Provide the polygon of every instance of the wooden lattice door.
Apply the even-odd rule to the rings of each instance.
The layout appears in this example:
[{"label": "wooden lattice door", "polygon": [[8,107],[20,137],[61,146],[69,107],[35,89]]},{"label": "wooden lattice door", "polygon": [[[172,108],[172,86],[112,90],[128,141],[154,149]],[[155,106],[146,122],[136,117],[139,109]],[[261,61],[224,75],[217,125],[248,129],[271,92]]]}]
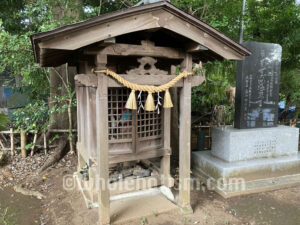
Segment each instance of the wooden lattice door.
[{"label": "wooden lattice door", "polygon": [[[158,149],[162,148],[162,119],[161,115],[156,112],[158,111],[148,112],[142,109],[138,112],[134,110],[125,109],[125,105],[131,90],[126,88],[109,88],[108,93],[108,100],[109,144],[109,148],[110,154],[133,154],[149,150]],[[146,93],[141,94],[141,101],[145,103]]]},{"label": "wooden lattice door", "polygon": [[[158,113],[158,111],[146,111],[142,109],[141,109],[137,116],[137,151],[142,152],[140,151],[145,151],[150,149],[162,147],[162,120],[161,113]],[[141,102],[145,102],[146,101],[147,93],[142,93],[141,98]],[[156,104],[157,102],[157,98],[155,102]]]}]

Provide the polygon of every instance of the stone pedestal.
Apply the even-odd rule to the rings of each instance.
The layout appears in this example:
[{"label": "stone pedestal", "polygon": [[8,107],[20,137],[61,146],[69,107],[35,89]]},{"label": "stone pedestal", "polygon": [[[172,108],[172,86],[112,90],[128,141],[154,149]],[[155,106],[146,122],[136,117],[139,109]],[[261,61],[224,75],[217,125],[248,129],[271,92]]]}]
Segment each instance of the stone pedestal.
[{"label": "stone pedestal", "polygon": [[263,158],[272,158],[284,156],[295,156],[298,152],[298,143],[299,131],[298,129],[285,126],[280,126],[272,128],[265,128],[245,129],[241,130],[229,126],[212,128],[212,149],[211,154],[225,161],[230,162],[242,161],[247,160]]},{"label": "stone pedestal", "polygon": [[225,197],[231,197],[237,195],[274,189],[299,183],[300,185],[300,154],[298,151],[299,129],[283,126],[272,128],[262,128],[247,130],[241,130],[230,127],[223,127],[213,128],[212,133],[212,151],[200,151],[192,153],[192,160],[193,174],[205,180],[209,186]]}]

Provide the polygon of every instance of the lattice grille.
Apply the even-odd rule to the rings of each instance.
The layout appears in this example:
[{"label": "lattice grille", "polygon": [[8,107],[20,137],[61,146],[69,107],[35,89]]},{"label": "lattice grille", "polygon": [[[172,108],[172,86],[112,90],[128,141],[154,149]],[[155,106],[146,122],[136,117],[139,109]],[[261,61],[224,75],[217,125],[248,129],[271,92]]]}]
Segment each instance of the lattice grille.
[{"label": "lattice grille", "polygon": [[[160,136],[161,134],[161,114],[158,114],[157,111],[148,112],[148,111],[141,110],[138,116],[137,126],[138,138],[145,138],[149,137]],[[148,93],[143,92],[141,97],[142,99],[143,104],[146,100],[147,96]],[[157,98],[158,97],[154,96],[155,102],[155,106],[157,103]]]},{"label": "lattice grille", "polygon": [[109,119],[108,117],[109,125],[109,139],[110,141],[119,140],[132,140],[133,133],[132,135],[133,130],[132,111],[124,108],[127,100],[130,93],[130,89],[124,88],[109,88],[108,91],[108,113]]},{"label": "lattice grille", "polygon": [[[137,135],[138,139],[158,138],[162,135],[161,114],[156,113],[158,111],[148,112],[140,109],[140,113],[136,117],[131,113],[136,113],[136,111],[132,111],[125,108],[126,102],[131,91],[130,89],[124,88],[108,88],[108,103],[109,139],[110,143],[115,143],[130,142],[133,140],[133,136]],[[148,93],[142,93],[142,100],[143,104],[146,100]],[[135,131],[133,126],[137,126],[137,134],[134,133]],[[155,100],[155,104],[157,104],[157,96],[154,96]],[[136,120],[133,119],[136,118]]]}]

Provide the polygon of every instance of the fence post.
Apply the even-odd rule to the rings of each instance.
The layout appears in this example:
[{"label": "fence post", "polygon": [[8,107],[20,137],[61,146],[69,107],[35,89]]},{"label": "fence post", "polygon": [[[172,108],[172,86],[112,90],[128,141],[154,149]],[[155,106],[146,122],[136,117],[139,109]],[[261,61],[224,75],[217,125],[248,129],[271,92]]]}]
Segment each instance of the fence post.
[{"label": "fence post", "polygon": [[26,147],[26,135],[23,128],[20,129],[21,145],[21,154],[23,158],[26,158],[27,155],[25,145]]},{"label": "fence post", "polygon": [[10,129],[10,134],[11,148],[11,155],[14,156],[15,147],[14,142],[14,135],[13,131],[14,133],[13,128]]},{"label": "fence post", "polygon": [[34,155],[34,151],[36,146],[37,136],[38,135],[37,132],[34,132],[33,146],[31,148],[31,156],[33,156]]},{"label": "fence post", "polygon": [[44,148],[44,152],[46,156],[47,153],[47,139],[45,131],[43,134]]}]

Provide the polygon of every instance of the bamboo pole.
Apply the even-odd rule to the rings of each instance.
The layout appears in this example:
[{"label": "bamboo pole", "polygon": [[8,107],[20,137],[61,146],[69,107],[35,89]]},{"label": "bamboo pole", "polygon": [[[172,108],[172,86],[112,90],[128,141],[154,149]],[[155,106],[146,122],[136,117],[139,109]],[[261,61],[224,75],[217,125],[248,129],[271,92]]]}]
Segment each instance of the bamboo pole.
[{"label": "bamboo pole", "polygon": [[26,136],[23,128],[22,127],[20,131],[21,143],[21,153],[23,158],[26,158],[27,155],[25,145],[26,147]]},{"label": "bamboo pole", "polygon": [[74,152],[73,140],[72,127],[72,108],[71,110],[72,98],[69,102],[68,106],[68,110],[69,126],[69,136],[68,134],[69,138],[68,136],[69,141],[70,149],[71,154],[74,154],[75,150]]},{"label": "bamboo pole", "polygon": [[[48,132],[53,133],[68,133],[71,131],[67,129],[50,129],[52,130],[48,130]],[[11,134],[11,131],[9,130],[7,131],[0,131],[0,134]],[[28,133],[33,133],[37,132],[33,130],[29,130],[29,131],[26,132]],[[77,129],[72,129],[72,133],[76,133],[77,131]]]},{"label": "bamboo pole", "polygon": [[69,128],[68,126],[69,133],[68,137],[69,141],[70,149],[71,154],[74,154],[73,138],[72,129],[73,131],[72,116],[72,106],[73,96],[70,89],[69,90],[69,79],[68,62],[66,65],[66,82],[68,85],[66,85],[66,89],[68,92],[69,97],[68,102],[68,112]]},{"label": "bamboo pole", "polygon": [[11,155],[14,156],[15,146],[14,141],[14,137],[13,128],[10,129],[10,134],[11,148]]},{"label": "bamboo pole", "polygon": [[5,147],[0,138],[0,143],[1,149],[5,149]]},{"label": "bamboo pole", "polygon": [[46,156],[47,153],[47,139],[45,131],[43,134],[44,146],[44,152]]},{"label": "bamboo pole", "polygon": [[[52,129],[48,131],[51,133],[66,133],[70,132],[70,130],[58,129]],[[77,131],[77,129],[72,129],[72,133],[78,132]]]},{"label": "bamboo pole", "polygon": [[34,154],[34,150],[36,145],[37,137],[37,133],[35,133],[34,136],[33,142],[33,146],[31,148],[31,156],[35,155]]},{"label": "bamboo pole", "polygon": [[10,131],[0,131],[0,134],[10,134]]}]

